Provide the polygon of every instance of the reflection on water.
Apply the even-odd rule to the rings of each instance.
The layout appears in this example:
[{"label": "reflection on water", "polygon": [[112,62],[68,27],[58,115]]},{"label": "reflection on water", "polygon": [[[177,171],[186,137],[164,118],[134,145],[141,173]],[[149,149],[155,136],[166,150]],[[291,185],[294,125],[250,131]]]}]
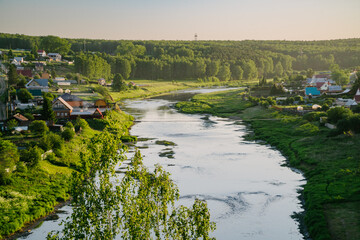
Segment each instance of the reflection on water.
[{"label": "reflection on water", "polygon": [[[217,223],[217,229],[212,235],[218,239],[242,239],[263,240],[274,239],[278,240],[303,239],[298,228],[298,223],[291,218],[292,213],[302,211],[298,197],[297,191],[303,183],[303,176],[282,165],[285,159],[279,152],[268,146],[246,141],[243,138],[247,130],[244,126],[227,119],[201,115],[189,115],[177,113],[171,106],[176,102],[170,98],[164,99],[159,98],[144,100],[132,100],[126,101],[124,110],[135,116],[140,122],[134,125],[130,133],[144,139],[136,145],[142,148],[141,152],[144,157],[144,164],[153,170],[154,164],[159,163],[170,173],[180,190],[181,197],[178,204],[191,205],[195,198],[206,199],[211,212],[211,219]],[[47,221],[39,229],[35,229],[26,239],[41,239],[40,234],[57,228],[52,220],[53,225],[49,226]],[[164,140],[174,142],[175,146],[164,146],[156,144],[156,140]],[[158,156],[162,153],[166,153],[172,157]],[[59,214],[61,220],[65,215]]]}]

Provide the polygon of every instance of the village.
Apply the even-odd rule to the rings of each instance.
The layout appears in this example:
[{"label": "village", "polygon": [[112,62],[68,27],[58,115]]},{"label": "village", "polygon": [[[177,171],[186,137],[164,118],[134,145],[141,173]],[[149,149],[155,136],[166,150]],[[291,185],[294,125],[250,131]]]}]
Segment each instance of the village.
[{"label": "village", "polygon": [[[72,66],[75,62],[63,59],[59,53],[47,53],[43,50],[37,50],[37,59],[31,60],[25,60],[28,56],[18,56],[11,58],[11,50],[6,51],[0,51],[0,55],[7,55],[7,61],[0,62],[0,67],[2,74],[0,78],[2,87],[1,92],[5,99],[6,103],[1,105],[0,118],[0,128],[3,130],[11,130],[15,133],[19,133],[22,131],[27,131],[30,124],[33,120],[40,120],[45,118],[41,114],[44,94],[50,94],[52,97],[51,107],[55,115],[56,121],[47,121],[47,125],[51,125],[52,129],[63,129],[61,126],[69,120],[73,120],[77,118],[90,119],[97,118],[101,119],[106,111],[114,108],[116,103],[107,96],[102,96],[94,92],[89,93],[90,86],[88,81],[80,78],[76,76],[77,79],[68,79],[66,72],[59,76],[55,73],[56,66]],[[341,86],[337,84],[331,77],[331,71],[317,73],[312,76],[298,82],[296,87],[285,81],[273,84],[273,88],[277,88],[281,90],[264,94],[275,98],[278,110],[301,114],[311,111],[325,111],[332,107],[338,106],[347,108],[354,109],[360,104],[360,91],[358,88],[353,97],[348,98],[349,94],[358,77],[356,70],[350,74],[348,84]],[[21,79],[23,85],[18,84],[15,90],[7,91],[9,66],[15,67],[17,76]],[[92,82],[111,90],[112,81],[106,81],[103,77]],[[72,92],[73,89],[78,89],[79,86],[89,86],[82,92],[80,91]],[[132,86],[137,86],[134,82],[127,83]],[[83,100],[84,96],[88,99],[91,94],[91,100]],[[324,107],[324,95],[327,100]],[[320,102],[315,99],[321,99]],[[70,77],[75,76],[70,74]]]}]

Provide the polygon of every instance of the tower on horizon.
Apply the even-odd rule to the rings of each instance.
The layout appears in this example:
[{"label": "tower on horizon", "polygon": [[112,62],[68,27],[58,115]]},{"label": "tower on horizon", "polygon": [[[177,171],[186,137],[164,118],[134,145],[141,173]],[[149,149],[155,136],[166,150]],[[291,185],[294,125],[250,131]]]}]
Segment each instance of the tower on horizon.
[{"label": "tower on horizon", "polygon": [[197,33],[195,33],[194,38],[194,39],[196,42],[198,37]]}]

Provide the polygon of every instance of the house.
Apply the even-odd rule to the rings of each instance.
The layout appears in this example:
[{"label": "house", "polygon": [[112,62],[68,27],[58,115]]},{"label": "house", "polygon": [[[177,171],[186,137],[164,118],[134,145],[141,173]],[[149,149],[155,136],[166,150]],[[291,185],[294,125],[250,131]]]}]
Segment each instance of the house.
[{"label": "house", "polygon": [[332,85],[334,86],[329,86],[328,91],[330,93],[337,93],[342,92],[342,87],[337,85]]},{"label": "house", "polygon": [[105,86],[106,84],[106,80],[103,78],[99,79],[98,80],[98,84],[102,86]]},{"label": "house", "polygon": [[75,119],[79,117],[81,118],[88,119],[96,118],[101,119],[103,118],[103,115],[99,108],[94,109],[93,107],[92,109],[88,109],[87,111],[72,112],[71,117],[71,119]]},{"label": "house", "polygon": [[46,64],[38,62],[36,63],[35,64],[35,70],[39,72],[43,72],[44,70],[44,65]]},{"label": "house", "polygon": [[324,92],[328,90],[329,86],[329,82],[318,82],[316,83],[316,87],[320,92]]},{"label": "house", "polygon": [[59,97],[55,99],[52,104],[52,107],[55,114],[56,118],[70,118],[70,116],[73,110],[73,107],[68,104],[65,100],[60,97]]},{"label": "house", "polygon": [[308,96],[318,96],[320,95],[320,91],[315,87],[306,87],[305,90],[305,95]]},{"label": "house", "polygon": [[65,78],[63,77],[55,77],[54,81],[65,81]]},{"label": "house", "polygon": [[23,70],[16,70],[16,72],[20,75],[22,75],[26,77],[32,78],[32,70],[30,69],[25,69]]},{"label": "house", "polygon": [[62,57],[59,53],[50,53],[46,56],[50,57],[48,58],[54,61],[61,61]]},{"label": "house", "polygon": [[78,107],[82,108],[83,106],[83,100],[75,95],[69,94],[70,93],[66,93],[60,96],[64,101],[66,101],[70,106],[74,107]]},{"label": "house", "polygon": [[39,56],[40,57],[46,57],[46,53],[45,50],[38,50],[37,53]]},{"label": "house", "polygon": [[358,89],[354,97],[354,100],[358,103],[360,103],[360,89]]},{"label": "house", "polygon": [[95,106],[98,108],[106,108],[108,105],[105,100],[101,99],[99,99],[95,101]]},{"label": "house", "polygon": [[339,98],[335,100],[335,105],[337,106],[341,106],[351,108],[353,106],[354,106],[358,105],[356,101],[352,99],[347,99]]},{"label": "house", "polygon": [[48,80],[49,79],[33,79],[29,81],[25,86],[28,90],[39,89],[42,91],[40,92],[47,92],[49,91]]},{"label": "house", "polygon": [[24,57],[14,57],[14,61],[15,60],[20,63],[23,63],[24,61]]},{"label": "house", "polygon": [[29,119],[19,113],[18,113],[14,115],[13,114],[13,119],[15,119],[17,121],[19,126],[27,126],[29,123]]}]

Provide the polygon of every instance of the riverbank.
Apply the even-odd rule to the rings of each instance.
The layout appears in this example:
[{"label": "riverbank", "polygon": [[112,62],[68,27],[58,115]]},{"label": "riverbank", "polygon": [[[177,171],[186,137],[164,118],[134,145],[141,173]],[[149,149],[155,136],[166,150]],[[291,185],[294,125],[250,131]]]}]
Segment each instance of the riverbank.
[{"label": "riverbank", "polygon": [[[128,130],[133,123],[133,118],[121,111],[108,111],[104,119],[96,119],[87,121],[83,121],[82,130],[77,133],[74,138],[69,141],[62,144],[61,148],[54,151],[55,153],[51,159],[46,158],[40,161],[37,167],[31,168],[19,168],[11,175],[11,183],[1,186],[0,191],[0,239],[7,237],[12,240],[14,233],[27,231],[35,227],[39,220],[53,212],[56,207],[69,199],[69,188],[71,175],[73,171],[78,171],[80,164],[80,153],[86,150],[86,143],[96,134],[100,133],[106,127],[111,131],[121,134],[121,136],[128,136]],[[18,144],[29,146],[42,142],[42,138],[19,139],[12,139]]]},{"label": "riverbank", "polygon": [[360,149],[356,147],[360,145],[360,135],[339,135],[331,137],[332,133],[330,129],[321,126],[316,123],[311,123],[296,116],[284,114],[274,110],[264,108],[243,100],[241,90],[226,92],[197,95],[190,102],[181,102],[176,105],[179,110],[186,113],[207,113],[219,116],[241,119],[251,127],[252,133],[246,137],[250,140],[263,140],[280,150],[288,159],[289,165],[303,171],[308,183],[304,186],[303,196],[305,200],[306,215],[304,220],[311,237],[315,239],[360,239],[360,196],[359,161]]}]

